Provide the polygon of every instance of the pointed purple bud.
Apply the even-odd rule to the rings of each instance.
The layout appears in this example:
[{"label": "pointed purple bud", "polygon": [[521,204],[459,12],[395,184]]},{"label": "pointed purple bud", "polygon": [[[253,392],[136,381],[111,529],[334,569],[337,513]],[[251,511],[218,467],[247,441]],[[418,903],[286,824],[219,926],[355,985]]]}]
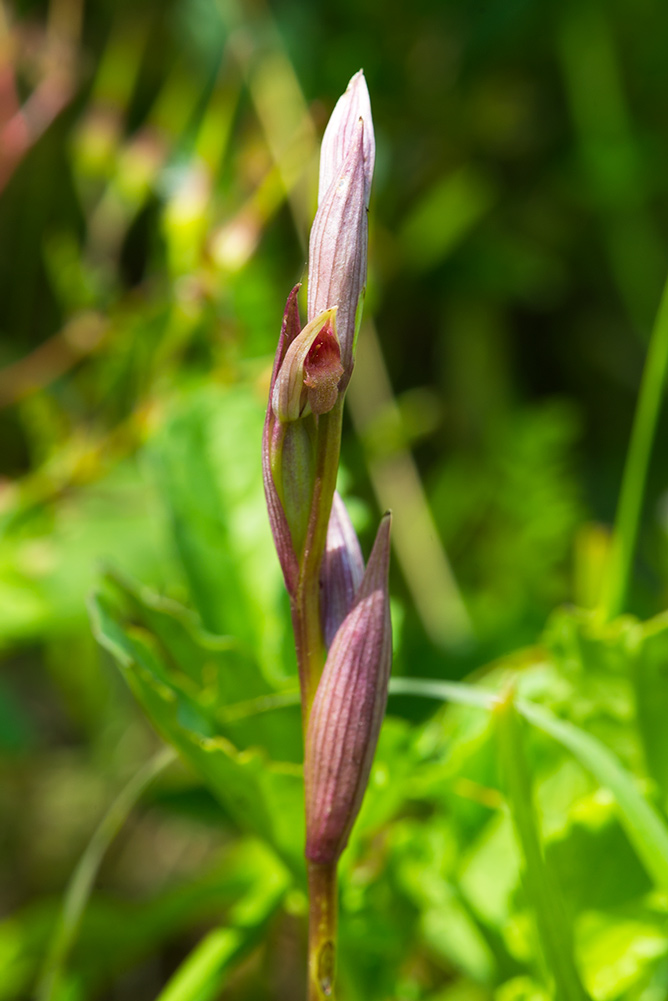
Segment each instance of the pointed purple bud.
[{"label": "pointed purple bud", "polygon": [[391,632],[388,585],[390,514],[382,519],[367,568],[353,606],[334,637],[312,706],[306,737],[304,770],[306,814],[306,858],[313,862],[325,865],[336,861],[345,847],[364,795],[386,705],[391,661]]},{"label": "pointed purple bud", "polygon": [[355,340],[360,321],[366,280],[368,231],[367,208],[373,170],[375,149],[369,99],[363,75],[358,72],[336,106],[323,140],[320,177],[320,201],[311,232],[309,246],[308,317],[310,321],[329,308],[337,307],[337,326],[344,374],[338,388],[344,390],[352,374]]},{"label": "pointed purple bud", "polygon": [[318,203],[322,201],[331,183],[340,172],[353,139],[357,124],[361,118],[364,123],[363,147],[365,182],[365,203],[368,208],[375,158],[375,143],[369,95],[363,71],[359,70],[351,79],[345,92],[339,99],[331,115],[321,143]]},{"label": "pointed purple bud", "polygon": [[335,635],[346,616],[352,607],[364,575],[364,562],[358,539],[344,503],[339,494],[335,492],[329,521],[326,546],[320,573],[322,629],[326,647],[330,647]]}]

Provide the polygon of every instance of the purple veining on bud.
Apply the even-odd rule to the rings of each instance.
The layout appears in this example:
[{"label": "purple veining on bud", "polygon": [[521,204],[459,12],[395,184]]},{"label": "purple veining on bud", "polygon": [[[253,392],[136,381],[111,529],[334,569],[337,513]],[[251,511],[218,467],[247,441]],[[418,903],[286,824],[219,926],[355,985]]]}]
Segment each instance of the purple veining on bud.
[{"label": "purple veining on bud", "polygon": [[323,634],[326,647],[330,647],[335,635],[346,616],[351,609],[364,575],[364,562],[360,546],[345,505],[339,494],[335,492],[328,528],[326,547],[320,572],[321,600],[320,604]]},{"label": "purple veining on bud", "polygon": [[294,547],[284,508],[279,497],[272,471],[272,462],[281,448],[286,428],[275,416],[271,403],[277,377],[290,345],[300,333],[300,321],[297,297],[300,287],[299,283],[292,290],[287,300],[270,384],[269,401],[263,432],[262,455],[263,478],[270,525],[288,593],[292,596],[295,592],[299,573],[298,560]]},{"label": "purple veining on bud", "polygon": [[375,141],[372,122],[370,99],[363,71],[359,70],[351,79],[345,92],[339,99],[331,115],[321,143],[318,203],[322,201],[331,183],[340,171],[353,138],[357,124],[361,118],[364,123],[363,148],[365,179],[365,203],[368,208],[375,158]]},{"label": "purple veining on bud", "polygon": [[341,355],[336,326],[336,307],[324,311],[309,323],[291,342],[286,352],[273,385],[271,403],[274,414],[281,422],[293,422],[312,413],[319,414],[328,412],[335,404],[339,394],[338,385],[342,374]]},{"label": "purple veining on bud", "polygon": [[388,585],[390,514],[382,519],[370,558],[353,606],[334,637],[312,707],[307,733],[305,751],[306,856],[312,863],[327,864],[336,861],[345,847],[364,795],[386,705],[391,661],[391,632]]},{"label": "purple veining on bud", "polygon": [[368,232],[367,209],[374,164],[375,149],[369,99],[363,74],[359,72],[352,80],[346,92],[337,104],[323,139],[321,159],[319,206],[312,227],[309,244],[308,317],[310,321],[328,308],[337,306],[337,326],[344,374],[339,386],[341,392],[345,389],[352,373],[356,332],[359,325],[366,281]]}]

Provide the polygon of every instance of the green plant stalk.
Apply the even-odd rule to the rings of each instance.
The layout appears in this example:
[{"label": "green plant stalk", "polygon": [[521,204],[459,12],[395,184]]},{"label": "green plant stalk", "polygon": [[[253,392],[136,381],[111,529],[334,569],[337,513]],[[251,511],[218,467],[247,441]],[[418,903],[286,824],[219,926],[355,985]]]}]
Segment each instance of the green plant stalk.
[{"label": "green plant stalk", "polygon": [[523,858],[523,881],[529,901],[534,911],[538,932],[547,966],[554,981],[556,1001],[585,1001],[587,995],[581,983],[574,961],[572,932],[559,887],[544,858],[533,801],[530,775],[526,765],[522,736],[522,721],[516,709],[510,692],[494,709],[501,764],[512,818]]},{"label": "green plant stalk", "polygon": [[602,612],[607,622],[623,612],[627,593],[632,559],[637,537],[646,483],[649,462],[668,372],[668,281],[665,286],[650,341],[623,476],[611,548],[606,586],[604,590]]},{"label": "green plant stalk", "polygon": [[338,469],[342,425],[343,399],[340,395],[333,409],[319,417],[316,450],[316,466],[310,518],[301,563],[300,575],[292,613],[297,658],[302,686],[302,710],[303,730],[305,735],[311,708],[322,672],[326,654],[322,633],[320,611],[320,569],[325,548],[327,533]]},{"label": "green plant stalk", "polygon": [[336,862],[326,865],[322,865],[308,861],[309,916],[308,963],[308,1001],[335,1001],[335,975],[337,939],[338,901],[337,900],[337,871]]},{"label": "green plant stalk", "polygon": [[[302,558],[297,592],[292,611],[296,650],[302,694],[302,724],[305,741],[310,713],[326,658],[326,652],[322,631],[320,609],[320,569],[324,553],[338,469],[342,427],[343,397],[342,393],[331,412],[319,416],[316,452],[316,466],[310,518]],[[307,861],[308,876],[309,924],[308,953],[308,1001],[334,1000],[335,952],[337,948],[337,878],[336,863],[324,866]]]}]

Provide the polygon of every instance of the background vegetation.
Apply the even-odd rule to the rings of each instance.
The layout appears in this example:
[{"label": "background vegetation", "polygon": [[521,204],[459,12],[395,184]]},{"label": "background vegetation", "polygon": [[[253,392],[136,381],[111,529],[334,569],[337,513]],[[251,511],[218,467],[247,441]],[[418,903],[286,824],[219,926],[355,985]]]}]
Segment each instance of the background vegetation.
[{"label": "background vegetation", "polygon": [[[595,615],[606,586],[606,559],[645,352],[668,266],[668,7],[657,0],[423,0],[143,1],[26,0],[0,10],[0,909],[0,1001],[294,999],[304,992],[305,904],[301,871],[300,742],[287,607],[264,513],[260,473],[260,436],[271,362],[287,292],[305,274],[305,239],[315,207],[317,144],[331,107],[353,72],[363,65],[373,101],[378,151],[371,215],[370,278],[358,366],[350,389],[341,485],[366,544],[379,509],[394,508],[394,676],[457,680],[473,674],[475,687],[421,690],[473,704],[447,710],[406,681],[393,693],[369,795],[345,863],[342,896],[342,997],[348,1001],[539,1001],[551,997],[663,1001],[668,991],[668,885],[666,688],[668,569],[667,414],[659,423],[630,587],[622,619]],[[485,691],[506,690],[511,674],[522,698],[491,710]],[[167,752],[146,715],[182,756]]]}]

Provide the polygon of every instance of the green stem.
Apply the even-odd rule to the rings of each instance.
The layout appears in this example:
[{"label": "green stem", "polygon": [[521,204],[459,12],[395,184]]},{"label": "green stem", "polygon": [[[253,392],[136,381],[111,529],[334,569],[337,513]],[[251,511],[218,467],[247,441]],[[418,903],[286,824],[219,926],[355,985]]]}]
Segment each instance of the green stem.
[{"label": "green stem", "polygon": [[338,908],[336,863],[322,865],[308,861],[309,912],[308,1001],[335,1001],[335,976]]},{"label": "green stem", "polygon": [[553,873],[545,862],[537,820],[534,809],[530,775],[526,765],[525,749],[523,745],[522,723],[510,694],[494,708],[500,759],[508,801],[523,860],[523,881],[528,898],[534,912],[539,936],[547,965],[554,982],[556,1001],[586,1001],[587,995],[582,985],[574,962],[572,932],[559,887]]},{"label": "green stem", "polygon": [[636,542],[645,489],[648,467],[668,371],[668,281],[665,286],[651,338],[646,361],[626,460],[609,561],[609,569],[602,610],[607,621],[613,618],[623,611],[628,587],[632,558]]},{"label": "green stem", "polygon": [[324,552],[339,462],[344,397],[340,396],[334,408],[328,413],[321,415],[318,420],[316,452],[316,465],[310,517],[301,563],[300,578],[292,611],[297,657],[302,688],[302,709],[304,733],[325,660],[325,649],[322,634],[320,612],[320,568]]}]

